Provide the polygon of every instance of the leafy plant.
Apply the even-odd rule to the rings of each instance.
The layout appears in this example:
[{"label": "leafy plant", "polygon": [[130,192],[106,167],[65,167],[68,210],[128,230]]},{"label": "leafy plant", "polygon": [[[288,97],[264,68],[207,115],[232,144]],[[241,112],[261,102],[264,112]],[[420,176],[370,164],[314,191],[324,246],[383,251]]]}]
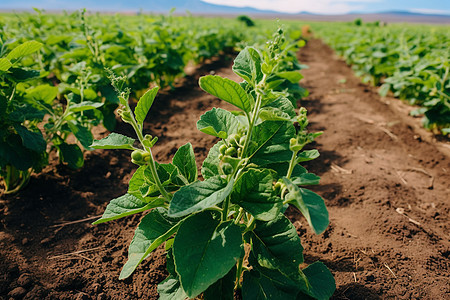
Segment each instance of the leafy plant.
[{"label": "leafy plant", "polygon": [[412,115],[423,116],[423,127],[445,135],[450,133],[450,54],[448,46],[450,38],[447,28],[424,26],[399,26],[391,25],[387,27],[368,23],[357,27],[344,24],[322,25],[315,25],[318,33],[352,66],[356,75],[361,77],[364,82],[370,82],[376,86],[380,86],[379,93],[384,97],[391,91],[394,96],[406,101],[411,104],[422,106],[413,111]]},{"label": "leafy plant", "polygon": [[151,89],[141,97],[133,112],[128,103],[130,90],[124,87],[126,78],[111,76],[112,84],[118,93],[121,105],[120,114],[122,120],[134,128],[138,140],[115,133],[92,144],[95,149],[130,149],[132,162],[140,166],[129,181],[128,193],[111,201],[100,219],[94,225],[149,210],[139,224],[129,248],[128,260],[121,271],[120,280],[129,277],[140,263],[156,248],[165,243],[168,277],[157,286],[161,299],[177,299],[194,298],[203,293],[203,299],[233,299],[235,290],[239,291],[244,299],[293,299],[304,298],[328,299],[336,289],[333,276],[322,263],[316,262],[301,270],[303,248],[295,228],[283,213],[289,205],[296,207],[305,217],[314,232],[322,233],[329,224],[328,213],[322,198],[303,186],[319,183],[319,177],[306,171],[299,163],[317,158],[319,154],[316,150],[302,150],[305,146],[322,133],[309,133],[306,129],[308,122],[305,109],[301,108],[297,114],[285,90],[276,90],[286,81],[299,83],[300,76],[286,68],[289,52],[296,47],[285,41],[281,28],[264,48],[246,47],[234,60],[233,71],[243,79],[241,83],[211,75],[200,78],[200,86],[207,92],[235,106],[240,111],[232,112],[219,108],[214,108],[202,115],[197,124],[198,130],[221,139],[210,150],[201,168],[202,180],[198,180],[197,168],[192,145],[188,143],[177,150],[171,163],[161,164],[154,160],[152,148],[158,138],[143,134],[143,122],[154,101],[158,88]]},{"label": "leafy plant", "polygon": [[12,193],[21,189],[28,181],[32,172],[39,171],[48,164],[48,155],[52,150],[56,150],[61,161],[68,164],[72,168],[79,168],[84,164],[83,153],[77,144],[71,144],[67,142],[69,135],[73,134],[82,146],[88,149],[93,140],[91,131],[92,126],[98,124],[95,120],[100,112],[96,110],[104,104],[89,100],[86,84],[89,73],[83,72],[77,83],[78,87],[69,89],[66,95],[64,106],[57,98],[58,87],[36,83],[45,73],[26,67],[21,61],[40,50],[43,45],[36,41],[29,41],[17,46],[8,53],[4,50],[0,59],[0,174],[3,180],[5,188],[5,193]]}]

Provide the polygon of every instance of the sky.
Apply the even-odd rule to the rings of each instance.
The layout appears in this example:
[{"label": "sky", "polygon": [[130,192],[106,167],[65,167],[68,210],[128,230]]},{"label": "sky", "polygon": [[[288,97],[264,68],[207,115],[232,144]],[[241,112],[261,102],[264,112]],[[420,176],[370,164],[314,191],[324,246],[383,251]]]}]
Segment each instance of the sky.
[{"label": "sky", "polygon": [[[239,7],[250,7],[287,13],[291,13],[306,12],[320,14],[343,14],[353,12],[371,13],[389,11],[405,11],[421,13],[438,14],[443,14],[450,15],[450,0],[200,0],[207,3],[225,5]],[[94,10],[101,8],[105,8],[105,3],[107,3],[106,9],[119,10],[135,10],[137,7],[128,7],[132,5],[142,7],[146,10],[152,10],[145,8],[151,6],[156,3],[169,6],[173,3],[181,2],[186,3],[186,1],[195,2],[195,0],[113,0],[105,1],[99,0],[95,1],[85,0],[0,0],[0,9],[29,9],[32,7],[37,7],[49,10],[54,9],[64,9],[71,10],[83,8]]]},{"label": "sky", "polygon": [[303,11],[322,14],[343,14],[351,12],[362,12],[367,13],[374,12],[398,10],[422,13],[439,14],[450,14],[450,0],[204,0],[204,2],[215,4],[223,4],[240,7],[247,6],[262,9],[276,10],[281,12],[292,13],[297,13]]}]

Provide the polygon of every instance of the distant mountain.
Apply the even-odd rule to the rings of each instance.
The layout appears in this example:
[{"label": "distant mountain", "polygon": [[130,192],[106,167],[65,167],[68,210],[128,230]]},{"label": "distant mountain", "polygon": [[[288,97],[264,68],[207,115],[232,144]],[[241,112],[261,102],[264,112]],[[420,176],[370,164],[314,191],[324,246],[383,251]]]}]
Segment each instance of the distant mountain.
[{"label": "distant mountain", "polygon": [[217,14],[282,14],[278,12],[267,10],[261,10],[249,7],[236,7],[221,5],[217,5],[204,2],[200,0],[168,0],[164,1],[156,0],[130,0],[126,1],[114,0],[81,0],[62,3],[61,1],[58,6],[55,1],[49,0],[34,1],[28,0],[17,0],[13,1],[0,1],[0,10],[28,10],[34,7],[41,9],[52,10],[74,10],[84,8],[97,11],[138,11],[142,9],[145,12],[169,12],[172,8],[176,7],[176,12],[181,13],[188,11],[192,13]]}]

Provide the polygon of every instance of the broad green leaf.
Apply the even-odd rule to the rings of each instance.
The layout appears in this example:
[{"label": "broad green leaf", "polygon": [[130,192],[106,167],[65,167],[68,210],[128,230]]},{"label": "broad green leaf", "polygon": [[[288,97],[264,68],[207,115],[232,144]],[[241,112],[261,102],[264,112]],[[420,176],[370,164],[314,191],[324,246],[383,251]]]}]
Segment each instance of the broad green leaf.
[{"label": "broad green leaf", "polygon": [[57,87],[53,87],[49,85],[40,85],[40,86],[27,90],[26,98],[30,99],[34,101],[41,101],[47,104],[51,105],[55,99],[58,93],[58,89]]},{"label": "broad green leaf", "polygon": [[104,212],[101,218],[96,221],[92,223],[93,225],[102,223],[121,218],[148,210],[152,208],[159,207],[164,203],[164,199],[156,199],[149,203],[143,201],[132,195],[127,193],[117,198],[111,200]]},{"label": "broad green leaf", "polygon": [[323,263],[319,262],[315,262],[303,270],[304,275],[307,277],[309,284],[309,290],[307,294],[312,297],[316,299],[323,300],[330,299],[336,289],[336,285],[333,276],[327,267]]},{"label": "broad green leaf", "polygon": [[75,104],[71,104],[68,108],[70,112],[79,112],[94,109],[98,108],[104,105],[100,102],[85,101],[80,103]]},{"label": "broad green leaf", "polygon": [[248,82],[254,85],[260,81],[263,75],[261,71],[261,57],[258,51],[252,47],[246,47],[241,51],[235,59],[232,68],[233,72],[235,73]]},{"label": "broad green leaf", "polygon": [[12,65],[10,61],[6,58],[0,58],[0,71],[4,72],[8,70],[8,69],[12,67]]},{"label": "broad green leaf", "polygon": [[210,286],[208,288],[203,294],[203,299],[208,300],[234,300],[234,287],[235,285],[237,269],[235,265],[225,276],[220,279]]},{"label": "broad green leaf", "polygon": [[183,289],[190,298],[194,298],[204,291],[212,284],[226,275],[235,264],[241,255],[242,235],[240,227],[231,221],[222,223],[219,218],[214,218],[211,212],[206,211],[192,216],[185,220],[180,227],[174,241],[173,250],[176,268]]},{"label": "broad green leaf", "polygon": [[181,187],[174,195],[170,203],[169,210],[169,216],[174,217],[180,217],[212,207],[222,202],[231,192],[233,186],[234,180],[230,180],[228,183],[219,176],[215,176],[202,181],[197,181],[189,185]]},{"label": "broad green leaf", "polygon": [[317,158],[321,155],[320,154],[315,148],[314,150],[310,150],[302,151],[302,152],[298,154],[296,161],[298,163],[299,163],[316,159]]},{"label": "broad green leaf", "polygon": [[226,139],[230,134],[237,132],[240,124],[236,117],[231,113],[226,110],[219,108],[214,108],[202,115],[200,119],[197,123],[197,129],[207,134],[218,137],[222,139]]},{"label": "broad green leaf", "polygon": [[242,290],[242,296],[243,300],[295,300],[297,295],[294,288],[294,293],[289,293],[290,291],[286,291],[279,287],[281,285],[274,282],[280,280],[276,278],[270,278],[255,270],[251,270],[244,273]]},{"label": "broad green leaf", "polygon": [[198,179],[198,173],[195,158],[194,152],[191,144],[187,143],[179,148],[175,154],[172,162],[179,170],[183,176],[187,179],[190,184]]},{"label": "broad green leaf", "polygon": [[16,60],[35,52],[39,50],[43,45],[42,43],[35,41],[28,41],[20,45],[15,48],[8,54],[6,58],[10,60]]},{"label": "broad green leaf", "polygon": [[273,107],[266,107],[262,108],[259,115],[262,120],[269,121],[294,121],[294,118],[293,118],[288,114],[286,112],[279,108]]},{"label": "broad green leaf", "polygon": [[263,110],[266,109],[276,109],[280,110],[285,114],[289,116],[290,117],[286,120],[292,121],[297,115],[295,111],[295,107],[292,104],[290,100],[284,97],[282,97],[269,102],[268,102],[264,105]]},{"label": "broad green leaf", "polygon": [[258,220],[268,221],[277,217],[283,205],[282,199],[273,194],[273,178],[270,171],[266,169],[262,171],[255,169],[249,169],[237,180],[232,192],[231,197],[233,203],[237,204],[253,215]]},{"label": "broad green leaf", "polygon": [[154,87],[146,92],[139,100],[134,112],[135,113],[136,121],[140,124],[142,125],[153,103],[159,89],[159,87]]},{"label": "broad green leaf", "polygon": [[[271,169],[275,171],[277,173],[277,177],[276,179],[283,177],[281,176],[286,176],[289,168],[289,162],[285,162],[281,163],[277,163],[265,165],[265,168]],[[297,164],[297,166],[296,164],[292,173],[292,177],[297,177],[302,175],[303,174],[307,173],[307,170],[303,167],[301,165]]]},{"label": "broad green leaf", "polygon": [[[244,273],[243,292],[243,299],[294,299],[311,299],[300,292],[303,291],[309,291],[309,285],[306,277],[298,267],[296,272],[292,272],[289,276],[277,269],[269,269],[259,265],[257,259],[252,250],[248,258],[249,263],[253,270],[250,274]],[[299,297],[301,295],[304,297]]]},{"label": "broad green leaf", "polygon": [[174,234],[178,229],[181,223],[179,220],[168,219],[165,209],[160,208],[153,210],[142,219],[135,232],[135,234],[128,250],[128,259],[120,274],[119,279],[124,279],[130,276],[136,268],[150,253]]},{"label": "broad green leaf", "polygon": [[234,105],[242,110],[247,113],[251,112],[253,105],[253,98],[248,96],[244,89],[237,83],[227,78],[225,78],[215,75],[206,75],[208,76],[200,77],[199,84],[201,88],[212,95],[217,97],[224,101]]},{"label": "broad green leaf", "polygon": [[111,133],[110,135],[100,140],[94,140],[94,141],[90,147],[91,147],[95,149],[123,149],[134,150],[133,143],[134,145],[135,140],[132,138],[116,133]]},{"label": "broad green leaf", "polygon": [[320,180],[320,177],[312,173],[304,173],[297,176],[292,176],[291,180],[294,185],[315,185],[319,184]]},{"label": "broad green leaf", "polygon": [[252,238],[253,246],[252,250],[260,266],[269,269],[277,270],[289,277],[294,277],[298,275],[299,271],[299,266],[303,261],[303,248],[299,237],[295,228],[289,220],[283,214],[279,214],[278,217],[268,222],[257,221]]},{"label": "broad green leaf", "polygon": [[27,148],[36,152],[42,152],[46,150],[47,145],[41,132],[42,131],[36,131],[36,132],[28,130],[27,128],[21,125],[16,124],[14,127],[17,132],[21,138],[24,146]]},{"label": "broad green leaf", "polygon": [[[0,143],[0,166],[3,164],[8,163],[12,165],[18,169],[24,171],[28,170],[36,161],[36,153],[28,149],[23,146],[22,141],[20,137],[16,135],[8,137],[6,142]],[[5,162],[1,160],[7,161]]]},{"label": "broad green leaf", "polygon": [[315,193],[311,191],[297,186],[290,180],[283,176],[283,180],[287,187],[289,191],[285,199],[291,204],[297,207],[304,216],[311,227],[316,234],[321,234],[328,227],[329,223],[329,215],[323,200],[320,196]]},{"label": "broad green leaf", "polygon": [[75,136],[80,142],[84,148],[88,150],[91,149],[90,146],[93,142],[93,136],[90,130],[87,128],[81,125],[76,123],[68,122],[68,125],[70,129]]},{"label": "broad green leaf", "polygon": [[257,144],[250,149],[251,157],[250,162],[254,163],[261,166],[278,162],[288,162],[292,157],[292,152],[289,148],[289,141],[295,134],[295,129],[292,122],[265,121],[257,126],[255,128],[252,140]]},{"label": "broad green leaf", "polygon": [[183,300],[187,298],[186,294],[183,290],[178,279],[173,277],[174,276],[169,276],[163,281],[159,284],[158,285],[157,290],[159,294],[159,299],[162,300]]},{"label": "broad green leaf", "polygon": [[9,70],[10,74],[14,79],[15,81],[20,82],[26,81],[38,78],[42,75],[40,71],[36,70],[30,70],[22,68],[17,68],[11,67]]},{"label": "broad green leaf", "polygon": [[1,119],[3,119],[7,109],[8,103],[8,99],[4,96],[0,94],[0,115]]},{"label": "broad green leaf", "polygon": [[217,143],[210,149],[207,157],[203,162],[201,170],[202,175],[204,179],[208,179],[215,176],[219,175],[219,171],[218,169],[219,163],[220,161],[218,157],[220,153],[219,149],[221,145],[226,144],[222,140]]},{"label": "broad green leaf", "polygon": [[60,151],[60,158],[63,162],[67,163],[70,168],[75,169],[81,168],[84,164],[83,152],[81,150],[78,145],[74,144],[71,144],[63,143],[59,145],[58,146],[58,147]]},{"label": "broad green leaf", "polygon": [[295,71],[285,71],[283,72],[277,73],[276,75],[282,78],[289,80],[290,82],[295,84],[299,82],[303,77],[299,72]]}]

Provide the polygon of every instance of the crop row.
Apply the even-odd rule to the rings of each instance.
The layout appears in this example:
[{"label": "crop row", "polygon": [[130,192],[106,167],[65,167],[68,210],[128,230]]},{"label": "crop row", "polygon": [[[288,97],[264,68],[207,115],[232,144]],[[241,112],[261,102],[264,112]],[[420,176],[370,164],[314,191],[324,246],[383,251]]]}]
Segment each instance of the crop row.
[{"label": "crop row", "polygon": [[395,25],[381,26],[378,22],[371,24],[361,24],[361,22],[350,23],[337,23],[332,26],[325,24],[314,24],[314,31],[353,67],[357,75],[362,77],[363,81],[368,82],[380,87],[379,92],[383,97],[390,91],[396,97],[407,101],[411,104],[422,106],[418,109],[413,111],[412,115],[423,115],[423,127],[446,134],[450,134],[450,34],[447,27],[439,26]]},{"label": "crop row", "polygon": [[102,123],[109,131],[115,128],[115,113],[119,100],[108,80],[108,69],[126,77],[126,85],[133,89],[132,98],[139,98],[150,87],[157,85],[161,87],[172,86],[177,77],[183,76],[186,65],[191,62],[200,63],[206,59],[224,52],[244,47],[248,43],[264,40],[268,33],[263,29],[249,28],[237,20],[226,20],[220,21],[203,18],[164,16],[122,16],[88,15],[83,12],[60,15],[50,15],[38,12],[0,16],[0,26],[0,174],[9,193],[20,189],[28,180],[33,171],[39,171],[48,164],[49,153],[54,150],[62,162],[73,168],[83,167],[83,149],[89,150],[93,139],[91,128]]}]

